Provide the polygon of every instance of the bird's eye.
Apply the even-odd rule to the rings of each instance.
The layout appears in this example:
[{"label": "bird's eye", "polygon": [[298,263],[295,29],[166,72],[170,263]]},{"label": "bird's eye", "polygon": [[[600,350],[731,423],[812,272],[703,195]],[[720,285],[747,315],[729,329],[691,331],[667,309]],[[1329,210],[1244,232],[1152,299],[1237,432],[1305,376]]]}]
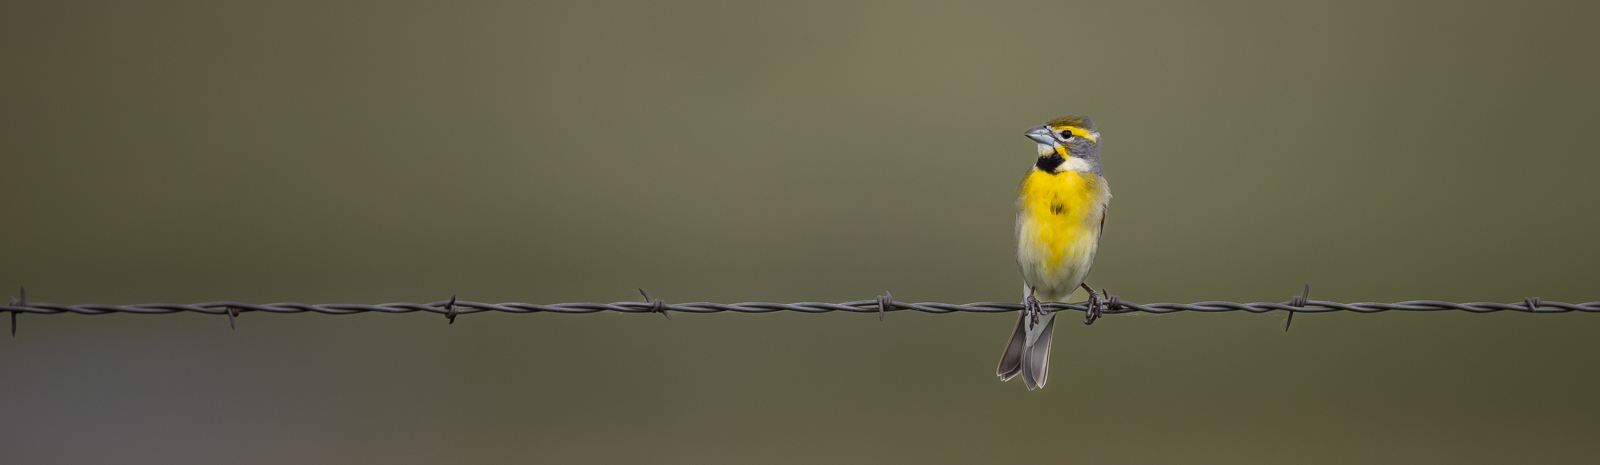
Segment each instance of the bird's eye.
[{"label": "bird's eye", "polygon": [[1067,140],[1071,138],[1074,134],[1070,131],[1062,131],[1058,134],[1061,140]]}]

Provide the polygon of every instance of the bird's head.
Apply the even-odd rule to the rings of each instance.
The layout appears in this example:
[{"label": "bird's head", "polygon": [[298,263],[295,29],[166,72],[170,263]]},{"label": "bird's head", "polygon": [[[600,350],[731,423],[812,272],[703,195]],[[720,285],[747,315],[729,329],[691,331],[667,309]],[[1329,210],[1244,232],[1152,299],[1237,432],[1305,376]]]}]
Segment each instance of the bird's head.
[{"label": "bird's head", "polygon": [[1041,169],[1052,172],[1066,169],[1091,172],[1101,174],[1099,159],[1100,143],[1100,135],[1091,120],[1084,116],[1064,116],[1049,120],[1046,124],[1029,129],[1024,135],[1038,144],[1039,159],[1036,165]]}]

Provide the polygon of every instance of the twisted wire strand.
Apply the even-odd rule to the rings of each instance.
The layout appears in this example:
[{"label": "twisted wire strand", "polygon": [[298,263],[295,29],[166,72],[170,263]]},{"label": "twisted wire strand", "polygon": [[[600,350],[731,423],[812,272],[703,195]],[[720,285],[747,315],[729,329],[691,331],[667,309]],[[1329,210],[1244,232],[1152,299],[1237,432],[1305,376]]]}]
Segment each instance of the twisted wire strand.
[{"label": "twisted wire strand", "polygon": [[[958,304],[935,302],[904,302],[881,299],[835,303],[817,302],[776,303],[770,302],[749,302],[731,303],[695,302],[668,304],[657,302],[572,303],[534,304],[517,302],[495,303],[450,300],[425,303],[398,302],[379,304],[309,304],[294,302],[259,304],[228,301],[205,302],[192,304],[156,303],[121,305],[17,302],[0,307],[0,312],[39,314],[73,314],[96,315],[115,313],[164,314],[187,312],[221,315],[243,312],[347,314],[429,312],[448,315],[463,315],[482,312],[579,314],[603,312],[638,313],[678,312],[691,313],[767,313],[788,311],[806,313],[848,312],[867,313],[910,311],[938,314],[963,312],[972,313],[1002,313],[1019,311],[1023,306],[1017,303],[985,302]],[[1208,313],[1238,311],[1257,313],[1284,311],[1299,313],[1322,313],[1344,311],[1367,313],[1391,311],[1463,311],[1477,313],[1508,311],[1539,313],[1600,312],[1600,302],[1571,303],[1530,300],[1516,303],[1471,302],[1461,303],[1430,300],[1418,300],[1390,303],[1368,302],[1345,303],[1307,299],[1301,307],[1291,302],[1259,302],[1245,303],[1218,301],[1187,303],[1158,303],[1140,304],[1117,299],[1106,306],[1104,314],[1200,312]],[[1044,308],[1053,311],[1087,311],[1087,304],[1045,303]]]}]

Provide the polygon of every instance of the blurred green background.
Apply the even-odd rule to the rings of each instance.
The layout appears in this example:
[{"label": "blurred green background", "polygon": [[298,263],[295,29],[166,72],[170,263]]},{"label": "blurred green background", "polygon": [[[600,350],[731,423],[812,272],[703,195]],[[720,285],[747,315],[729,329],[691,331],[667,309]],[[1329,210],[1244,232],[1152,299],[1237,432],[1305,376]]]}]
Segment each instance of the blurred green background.
[{"label": "blurred green background", "polygon": [[[867,300],[889,289],[901,301],[1016,301],[1020,296],[1011,243],[1014,186],[1035,155],[1021,131],[1060,114],[1092,115],[1104,135],[1104,164],[1115,195],[1092,283],[1135,301],[1284,301],[1310,282],[1314,300],[1600,301],[1596,127],[1600,125],[1600,2],[1141,2],[1089,3],[637,2],[509,3],[293,2],[9,2],[0,13],[0,286],[28,286],[30,301],[59,303],[254,302],[526,301],[635,301],[637,286],[671,302]],[[1282,314],[1133,315],[1059,327],[1050,386],[1035,393],[992,376],[1013,316],[893,313],[882,323],[870,314],[532,315],[473,314],[449,326],[438,315],[243,315],[235,332],[217,315],[21,316],[18,336],[0,338],[0,463],[992,463],[1001,461],[1127,463],[1594,463],[1600,459],[1600,314],[1302,314],[1285,334]]]}]

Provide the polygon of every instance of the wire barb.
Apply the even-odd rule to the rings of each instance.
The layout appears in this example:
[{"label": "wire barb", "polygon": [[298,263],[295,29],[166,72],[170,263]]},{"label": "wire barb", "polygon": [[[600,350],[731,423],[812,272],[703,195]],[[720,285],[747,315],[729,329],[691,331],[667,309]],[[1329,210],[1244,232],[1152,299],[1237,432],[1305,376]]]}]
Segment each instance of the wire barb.
[{"label": "wire barb", "polygon": [[652,301],[647,292],[641,288],[637,288],[643,297],[646,303],[651,303],[651,308],[650,312],[655,313],[657,312],[662,313],[670,322],[672,319],[671,314],[667,312],[667,306],[663,300],[657,299]]},{"label": "wire barb", "polygon": [[1530,312],[1537,312],[1540,305],[1540,297],[1527,297],[1524,301]]},{"label": "wire barb", "polygon": [[229,317],[230,329],[236,330],[235,319],[240,313],[240,308],[233,306],[226,306],[225,310]]},{"label": "wire barb", "polygon": [[879,320],[884,321],[885,312],[893,305],[892,294],[886,290],[885,294],[876,298]]},{"label": "wire barb", "polygon": [[[1304,308],[1308,302],[1309,290],[1309,284],[1306,284],[1304,288],[1303,293],[1299,296],[1293,296],[1288,304],[1289,306],[1299,308]],[[1287,332],[1292,324],[1292,320],[1296,312],[1294,309],[1288,309],[1288,318],[1285,320],[1283,332]]]},{"label": "wire barb", "polygon": [[445,316],[448,321],[447,325],[452,325],[458,313],[456,305],[457,299],[457,295],[453,295],[449,302],[445,306]]},{"label": "wire barb", "polygon": [[[10,300],[10,306],[15,307],[27,307],[26,291],[25,287],[20,287],[20,298],[15,298]],[[11,335],[14,339],[17,329],[17,318],[19,311],[13,309],[10,316],[10,325]]]}]

